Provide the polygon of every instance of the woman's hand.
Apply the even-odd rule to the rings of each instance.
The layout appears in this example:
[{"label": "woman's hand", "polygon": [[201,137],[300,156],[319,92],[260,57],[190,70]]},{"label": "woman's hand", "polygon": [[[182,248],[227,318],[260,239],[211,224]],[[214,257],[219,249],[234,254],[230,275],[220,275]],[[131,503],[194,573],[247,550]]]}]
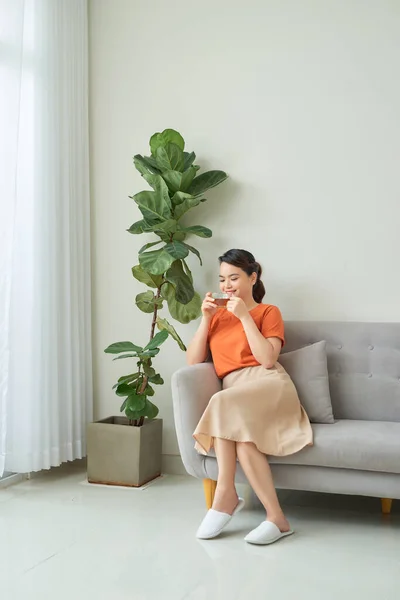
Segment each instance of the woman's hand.
[{"label": "woman's hand", "polygon": [[201,308],[203,316],[205,319],[210,320],[215,314],[217,310],[217,306],[216,306],[214,298],[212,298],[212,293],[208,292],[205,297],[202,304]]},{"label": "woman's hand", "polygon": [[241,320],[250,314],[244,302],[241,298],[232,296],[229,300],[226,307],[228,311],[235,315],[239,319]]}]

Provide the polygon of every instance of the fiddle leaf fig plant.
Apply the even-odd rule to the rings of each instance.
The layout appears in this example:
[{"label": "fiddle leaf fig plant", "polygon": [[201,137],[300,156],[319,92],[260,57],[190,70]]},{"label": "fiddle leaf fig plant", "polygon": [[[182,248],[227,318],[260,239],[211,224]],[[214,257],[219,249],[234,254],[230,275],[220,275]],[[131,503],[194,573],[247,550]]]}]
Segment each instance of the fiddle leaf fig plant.
[{"label": "fiddle leaf fig plant", "polygon": [[[159,312],[167,308],[172,318],[184,324],[199,317],[201,310],[201,299],[195,288],[188,260],[193,255],[202,263],[200,252],[186,241],[189,236],[210,238],[213,231],[201,225],[187,225],[182,222],[182,217],[205,200],[204,194],[227,179],[227,175],[224,171],[214,170],[197,175],[200,167],[195,164],[196,153],[185,151],[185,142],[181,134],[170,128],[160,133],[155,133],[150,139],[150,156],[135,155],[134,164],[150,188],[135,194],[131,198],[136,204],[141,214],[141,219],[132,224],[127,231],[133,235],[152,234],[153,240],[143,245],[138,252],[138,264],[132,267],[132,276],[148,288],[136,296],[136,305],[143,313],[152,314],[149,341],[144,347],[128,341],[113,343],[105,349],[106,353],[118,355],[113,359],[134,359],[136,367],[131,374],[121,376],[114,386],[116,395],[123,399],[120,409],[127,417],[131,425],[142,426],[145,418],[154,419],[160,410],[150,399],[156,394],[153,385],[162,385],[164,381],[151,364],[160,351],[160,347],[170,335],[182,350],[187,350],[176,330],[168,320],[160,317]],[[156,325],[159,331],[155,333]]]}]

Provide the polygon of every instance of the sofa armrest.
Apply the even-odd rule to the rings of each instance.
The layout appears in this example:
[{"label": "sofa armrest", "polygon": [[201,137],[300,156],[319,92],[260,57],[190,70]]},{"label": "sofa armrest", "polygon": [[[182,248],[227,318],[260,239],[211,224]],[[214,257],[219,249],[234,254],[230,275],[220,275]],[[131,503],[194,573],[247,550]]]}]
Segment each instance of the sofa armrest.
[{"label": "sofa armrest", "polygon": [[203,466],[204,458],[194,448],[194,440],[192,435],[212,395],[221,390],[221,382],[216,374],[213,364],[208,362],[182,368],[173,374],[171,381],[174,417],[178,442],[182,460],[187,472],[193,476],[200,478],[206,477]]}]

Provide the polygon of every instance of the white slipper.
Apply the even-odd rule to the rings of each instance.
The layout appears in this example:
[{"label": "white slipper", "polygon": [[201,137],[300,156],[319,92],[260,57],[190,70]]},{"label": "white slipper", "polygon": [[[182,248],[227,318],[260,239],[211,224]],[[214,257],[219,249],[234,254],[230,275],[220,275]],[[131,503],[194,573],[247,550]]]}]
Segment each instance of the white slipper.
[{"label": "white slipper", "polygon": [[273,523],[269,521],[263,521],[258,527],[253,530],[244,538],[246,542],[251,544],[262,545],[266,545],[271,544],[286,536],[292,535],[295,532],[292,530],[285,532],[281,532],[279,528]]},{"label": "white slipper", "polygon": [[232,515],[214,510],[215,509],[209,509],[200,526],[196,534],[197,539],[211,539],[217,537],[227,525],[229,523],[233,516],[240,512],[245,504],[243,499],[239,497],[238,503]]}]

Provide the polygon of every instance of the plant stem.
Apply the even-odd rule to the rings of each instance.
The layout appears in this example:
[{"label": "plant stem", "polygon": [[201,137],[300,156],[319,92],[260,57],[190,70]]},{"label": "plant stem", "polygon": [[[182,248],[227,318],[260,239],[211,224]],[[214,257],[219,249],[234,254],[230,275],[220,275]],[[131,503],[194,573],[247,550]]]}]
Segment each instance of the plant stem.
[{"label": "plant stem", "polygon": [[144,374],[141,386],[138,392],[139,395],[143,393],[147,385],[148,381],[148,377],[145,375]]},{"label": "plant stem", "polygon": [[[151,326],[150,338],[149,341],[153,340],[157,318],[158,306],[156,302],[154,305],[153,318]],[[148,381],[148,377],[144,374],[142,384],[138,393],[141,394],[143,393],[147,385]],[[157,301],[160,297],[161,293],[161,288],[159,288],[158,287],[156,296],[155,297]]]},{"label": "plant stem", "polygon": [[[153,318],[151,326],[150,338],[149,341],[153,340],[157,318],[158,306],[155,302],[154,307]],[[148,381],[148,378],[144,373],[143,380],[138,393],[139,395],[143,393],[147,385]],[[160,299],[161,291],[161,287],[157,288],[156,300]],[[144,417],[142,416],[139,420],[138,427],[142,426],[144,422]]]},{"label": "plant stem", "polygon": [[[151,340],[154,336],[155,327],[157,319],[158,306],[155,302],[154,307],[153,318],[151,327],[150,340],[148,341],[152,341]],[[157,293],[155,297],[157,301],[160,297],[161,293],[161,287],[157,288]]]}]

